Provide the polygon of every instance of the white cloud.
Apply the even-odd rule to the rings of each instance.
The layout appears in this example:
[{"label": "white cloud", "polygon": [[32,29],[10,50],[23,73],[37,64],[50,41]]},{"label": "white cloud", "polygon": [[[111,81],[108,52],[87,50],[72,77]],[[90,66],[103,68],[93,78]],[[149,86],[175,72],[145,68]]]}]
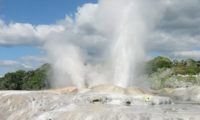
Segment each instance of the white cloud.
[{"label": "white cloud", "polygon": [[49,63],[50,62],[48,58],[46,57],[48,56],[43,55],[39,55],[37,56],[26,56],[20,57],[20,62],[31,66],[35,69],[40,67],[42,65],[46,63]]},{"label": "white cloud", "polygon": [[16,61],[10,60],[0,60],[0,68],[1,68],[9,72],[11,72],[21,69],[26,70],[33,69],[33,67],[31,65],[22,63]]},{"label": "white cloud", "polygon": [[11,23],[7,25],[1,20],[0,23],[0,45],[7,46],[24,45],[29,45],[36,46],[41,45],[43,44],[45,40],[47,40],[49,36],[51,36],[52,32],[54,34],[58,32],[63,31],[63,27],[58,25],[42,25],[34,26],[30,24],[26,23]]},{"label": "white cloud", "polygon": [[[195,49],[200,47],[200,15],[199,10],[200,12],[200,5],[199,7],[200,1],[198,0],[189,0],[191,1],[185,0],[180,1],[178,0],[174,0],[169,2],[171,3],[167,6],[162,18],[156,25],[156,27],[153,34],[152,35],[148,45],[149,51],[158,52],[162,53],[160,54],[162,55],[166,55],[170,57],[174,57],[174,54],[186,52],[184,51],[191,51]],[[185,58],[189,56],[187,55],[186,54]],[[183,53],[182,56],[183,58]]]},{"label": "white cloud", "polygon": [[200,51],[198,50],[193,50],[191,51],[185,51],[170,53],[170,55],[171,57],[181,59],[194,58],[192,59],[200,60]]},{"label": "white cloud", "polygon": [[40,63],[47,63],[48,62],[48,58],[45,56],[24,56],[20,58],[21,60],[26,61],[32,61]]},{"label": "white cloud", "polygon": [[0,60],[0,69],[4,71],[5,72],[13,72],[17,70],[31,70],[35,69],[39,67],[43,64],[48,62],[48,59],[44,56],[25,56],[21,57],[18,61],[12,60]]}]

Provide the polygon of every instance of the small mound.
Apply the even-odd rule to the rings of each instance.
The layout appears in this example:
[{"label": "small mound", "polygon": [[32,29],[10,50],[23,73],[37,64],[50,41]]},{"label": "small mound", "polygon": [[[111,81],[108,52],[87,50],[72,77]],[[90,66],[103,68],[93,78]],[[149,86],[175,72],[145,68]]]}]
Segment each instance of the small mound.
[{"label": "small mound", "polygon": [[153,93],[157,94],[161,94],[165,95],[170,94],[172,93],[172,89],[170,88],[165,88],[158,90],[154,90]]},{"label": "small mound", "polygon": [[102,92],[113,93],[124,94],[125,93],[125,89],[118,86],[112,85],[100,85],[92,87],[91,88],[91,92]]},{"label": "small mound", "polygon": [[133,95],[137,95],[146,94],[153,95],[151,93],[143,90],[137,87],[133,86],[133,87],[126,88],[126,94]]},{"label": "small mound", "polygon": [[89,88],[84,88],[86,89],[82,89],[77,92],[81,94],[82,94],[90,92],[92,90]]},{"label": "small mound", "polygon": [[78,89],[75,87],[65,87],[67,88],[62,88],[49,90],[45,90],[44,92],[53,92],[66,93],[77,93]]}]

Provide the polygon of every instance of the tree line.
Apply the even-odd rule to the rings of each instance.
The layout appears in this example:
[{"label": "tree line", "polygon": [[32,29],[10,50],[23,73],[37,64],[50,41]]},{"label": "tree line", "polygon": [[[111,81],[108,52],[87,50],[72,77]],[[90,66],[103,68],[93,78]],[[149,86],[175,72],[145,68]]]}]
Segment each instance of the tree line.
[{"label": "tree line", "polygon": [[150,74],[156,72],[160,69],[169,69],[169,68],[174,70],[175,72],[175,74],[188,75],[195,75],[200,73],[200,61],[195,61],[195,60],[191,58],[184,60],[176,60],[178,59],[170,60],[170,59],[166,57],[159,56],[151,60],[147,63],[147,72]]},{"label": "tree line", "polygon": [[0,89],[3,90],[35,90],[48,89],[50,85],[49,86],[48,79],[48,73],[50,72],[51,68],[50,64],[44,64],[39,68],[35,70],[26,71],[22,70],[19,70],[15,72],[10,73],[6,73],[3,77],[0,78]]}]

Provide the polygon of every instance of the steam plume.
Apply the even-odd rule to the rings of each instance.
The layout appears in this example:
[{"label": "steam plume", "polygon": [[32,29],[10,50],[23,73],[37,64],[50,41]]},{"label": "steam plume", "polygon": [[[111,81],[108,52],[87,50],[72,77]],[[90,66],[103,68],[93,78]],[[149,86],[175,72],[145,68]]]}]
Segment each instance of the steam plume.
[{"label": "steam plume", "polygon": [[74,20],[68,16],[65,21],[61,21],[58,23],[65,27],[63,28],[63,32],[59,32],[57,36],[61,36],[67,39],[54,39],[45,43],[45,48],[52,62],[54,69],[54,76],[51,84],[56,87],[69,85],[75,85],[81,88],[88,86],[100,84],[113,84],[125,87],[135,84],[137,82],[138,76],[142,69],[141,64],[140,64],[145,58],[145,44],[150,32],[154,27],[154,23],[159,19],[158,15],[162,9],[159,7],[162,2],[156,2],[153,0],[99,0],[99,4],[86,4],[82,7],[79,7]]}]

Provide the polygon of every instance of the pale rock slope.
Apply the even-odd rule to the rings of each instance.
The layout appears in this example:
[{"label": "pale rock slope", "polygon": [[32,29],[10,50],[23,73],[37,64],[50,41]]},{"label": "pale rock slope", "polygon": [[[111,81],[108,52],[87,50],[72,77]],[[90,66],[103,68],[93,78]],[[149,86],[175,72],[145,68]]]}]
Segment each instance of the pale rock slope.
[{"label": "pale rock slope", "polygon": [[137,87],[123,88],[117,86],[111,85],[101,85],[79,90],[75,87],[71,87],[60,89],[51,90],[35,91],[0,91],[0,120],[200,120],[200,108],[198,105],[190,104],[174,104],[173,100],[169,97],[157,96],[143,90]]}]

